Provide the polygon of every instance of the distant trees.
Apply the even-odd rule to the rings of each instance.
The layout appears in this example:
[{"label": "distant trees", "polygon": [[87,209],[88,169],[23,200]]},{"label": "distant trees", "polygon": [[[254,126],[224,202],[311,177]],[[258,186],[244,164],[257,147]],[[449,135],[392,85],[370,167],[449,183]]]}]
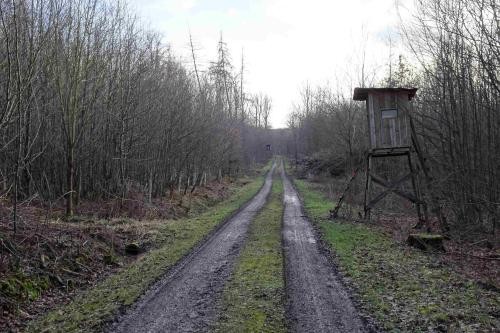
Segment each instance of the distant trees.
[{"label": "distant trees", "polygon": [[251,114],[253,119],[252,123],[253,123],[254,127],[267,129],[270,128],[269,117],[272,106],[272,102],[270,97],[261,93],[252,96],[250,101],[252,110]]},{"label": "distant trees", "polygon": [[[66,199],[66,215],[72,216],[80,199],[126,198],[131,188],[142,188],[150,197],[163,195],[176,188],[194,189],[208,179],[235,173],[252,159],[243,150],[242,142],[253,144],[245,136],[252,138],[254,129],[252,103],[244,98],[242,73],[235,73],[224,40],[219,40],[217,58],[204,75],[196,69],[193,74],[174,57],[170,49],[161,46],[160,36],[154,32],[143,30],[124,3],[98,0],[0,0],[0,196],[13,199],[15,221],[17,202],[37,196],[43,200]],[[268,127],[269,100],[267,106],[257,127]]]},{"label": "distant trees", "polygon": [[361,161],[364,153],[365,141],[366,115],[362,106],[354,102],[350,96],[344,96],[335,93],[326,87],[319,87],[314,90],[307,85],[301,92],[301,102],[294,107],[294,111],[290,115],[288,124],[291,129],[294,148],[294,154],[295,158],[306,155],[315,155],[320,158],[331,160],[338,172],[352,170],[355,165]]}]

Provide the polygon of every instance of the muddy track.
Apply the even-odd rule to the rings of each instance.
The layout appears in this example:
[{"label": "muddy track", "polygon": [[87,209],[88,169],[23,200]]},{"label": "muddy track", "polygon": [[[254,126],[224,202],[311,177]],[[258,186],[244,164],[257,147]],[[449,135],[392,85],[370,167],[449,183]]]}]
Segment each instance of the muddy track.
[{"label": "muddy track", "polygon": [[146,293],[136,305],[109,328],[109,332],[197,332],[209,330],[216,318],[217,304],[225,283],[233,270],[233,265],[245,240],[249,224],[266,203],[272,184],[273,166],[259,192],[236,214],[231,218],[200,247],[193,253],[184,259],[180,264],[152,289]]},{"label": "muddy track", "polygon": [[281,172],[284,188],[284,201],[285,207],[282,233],[285,258],[286,290],[287,294],[287,315],[290,329],[294,332],[363,332],[367,331],[346,289],[338,277],[332,264],[316,240],[313,227],[304,215],[301,202],[295,189],[282,168]]}]

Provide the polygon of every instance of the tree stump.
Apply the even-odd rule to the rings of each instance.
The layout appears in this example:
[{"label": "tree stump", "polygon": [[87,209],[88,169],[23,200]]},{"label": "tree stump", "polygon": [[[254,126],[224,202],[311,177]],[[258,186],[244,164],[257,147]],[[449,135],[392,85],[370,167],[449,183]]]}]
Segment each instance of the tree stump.
[{"label": "tree stump", "polygon": [[407,243],[411,246],[425,251],[446,252],[443,244],[444,237],[442,235],[430,234],[426,234],[420,233],[422,234],[411,234],[408,236]]}]

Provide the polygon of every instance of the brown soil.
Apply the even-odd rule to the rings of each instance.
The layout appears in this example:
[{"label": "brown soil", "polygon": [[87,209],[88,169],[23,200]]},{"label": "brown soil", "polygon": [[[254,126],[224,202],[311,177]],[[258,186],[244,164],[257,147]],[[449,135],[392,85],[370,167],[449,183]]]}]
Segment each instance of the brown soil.
[{"label": "brown soil", "polygon": [[157,230],[168,219],[184,217],[191,213],[199,212],[229,196],[233,189],[249,181],[243,179],[233,183],[229,180],[210,183],[205,187],[199,188],[192,194],[183,195],[175,194],[171,197],[154,199],[151,204],[147,203],[143,195],[139,193],[132,194],[120,205],[119,200],[89,201],[81,202],[72,221],[64,221],[64,209],[61,203],[51,206],[34,200],[21,204],[19,211],[20,217],[17,234],[13,236],[11,220],[12,208],[7,201],[0,201],[0,312],[0,332],[18,332],[28,320],[51,309],[57,304],[68,302],[78,291],[88,288],[126,264],[137,259],[141,255],[135,256],[126,255],[124,247],[132,242],[138,243],[143,252],[155,247],[154,241]]}]

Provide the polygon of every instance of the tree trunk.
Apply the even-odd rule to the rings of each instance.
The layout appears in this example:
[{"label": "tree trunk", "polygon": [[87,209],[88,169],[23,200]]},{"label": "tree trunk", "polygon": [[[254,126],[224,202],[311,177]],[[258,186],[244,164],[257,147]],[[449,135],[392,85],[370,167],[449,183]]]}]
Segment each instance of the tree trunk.
[{"label": "tree trunk", "polygon": [[153,173],[150,169],[149,175],[148,188],[148,203],[150,204],[152,203],[152,199],[153,183]]},{"label": "tree trunk", "polygon": [[66,188],[67,186],[66,209],[66,214],[67,218],[72,218],[74,214],[73,197],[74,199],[74,146],[70,144],[68,148],[67,167],[67,181]]}]

